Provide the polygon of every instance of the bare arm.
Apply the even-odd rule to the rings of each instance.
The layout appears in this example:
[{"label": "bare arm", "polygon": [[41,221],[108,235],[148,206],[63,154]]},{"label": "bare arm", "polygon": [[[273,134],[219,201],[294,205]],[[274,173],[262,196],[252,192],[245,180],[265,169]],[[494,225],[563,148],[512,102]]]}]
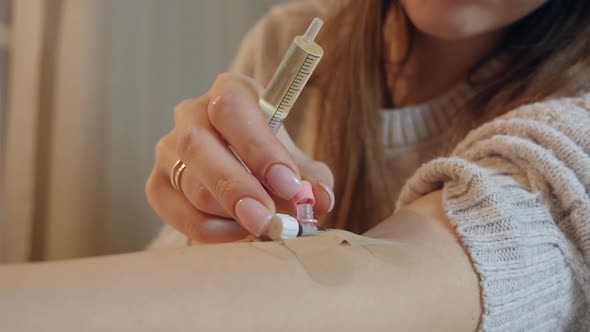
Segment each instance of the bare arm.
[{"label": "bare arm", "polygon": [[398,239],[403,244],[392,263],[379,260],[362,248],[344,246],[343,252],[354,266],[355,272],[347,283],[337,286],[323,286],[311,280],[294,256],[281,244],[267,243],[268,249],[283,251],[288,259],[281,260],[247,243],[212,245],[171,250],[155,251],[71,261],[6,266],[0,267],[0,321],[3,329],[17,331],[160,331],[229,330],[252,331],[269,330],[300,331],[353,330],[472,331],[476,329],[480,312],[477,279],[466,255],[446,225],[435,218],[437,211],[428,200],[441,200],[437,193],[422,200],[430,209],[415,204],[370,232],[372,236]]}]

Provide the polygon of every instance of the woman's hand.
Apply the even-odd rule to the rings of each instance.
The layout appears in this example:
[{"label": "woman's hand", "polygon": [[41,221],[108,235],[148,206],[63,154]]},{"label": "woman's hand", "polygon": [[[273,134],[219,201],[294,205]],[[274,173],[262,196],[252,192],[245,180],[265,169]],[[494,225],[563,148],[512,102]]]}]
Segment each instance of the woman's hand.
[{"label": "woman's hand", "polygon": [[[251,234],[258,236],[262,234],[274,213],[288,206],[287,202],[300,190],[302,178],[312,182],[316,201],[316,214],[328,213],[334,205],[334,196],[332,192],[333,176],[325,164],[310,159],[297,148],[283,127],[275,137],[257,103],[262,87],[250,78],[228,74],[221,74],[208,92],[199,98],[183,101],[175,109],[175,128],[161,139],[156,146],[156,162],[146,185],[146,194],[151,205],[162,219],[192,239],[208,243],[235,241]],[[181,192],[174,189],[169,180],[170,171],[177,160],[181,160],[186,166],[180,179]],[[252,173],[247,171],[227,146],[232,146]]]}]

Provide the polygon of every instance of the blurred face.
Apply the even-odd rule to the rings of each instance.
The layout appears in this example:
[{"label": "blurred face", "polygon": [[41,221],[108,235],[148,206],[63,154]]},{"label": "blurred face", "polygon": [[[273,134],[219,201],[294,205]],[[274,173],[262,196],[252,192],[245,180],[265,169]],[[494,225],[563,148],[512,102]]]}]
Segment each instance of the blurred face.
[{"label": "blurred face", "polygon": [[448,40],[458,40],[501,29],[523,18],[537,9],[548,0],[401,0],[402,5],[410,19],[417,29],[428,35]]}]

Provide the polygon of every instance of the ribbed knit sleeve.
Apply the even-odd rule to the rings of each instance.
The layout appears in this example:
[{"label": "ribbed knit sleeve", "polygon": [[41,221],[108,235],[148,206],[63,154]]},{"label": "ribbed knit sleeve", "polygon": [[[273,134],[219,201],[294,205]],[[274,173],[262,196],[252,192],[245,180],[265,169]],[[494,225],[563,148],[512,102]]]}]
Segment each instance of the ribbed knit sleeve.
[{"label": "ribbed knit sleeve", "polygon": [[403,188],[398,201],[398,209],[428,193],[442,188],[444,208],[461,239],[479,276],[483,309],[479,331],[590,331],[590,111],[590,94],[578,98],[556,99],[542,103],[527,105],[509,113],[473,131],[456,148],[450,157],[436,159],[422,166],[410,179]]}]

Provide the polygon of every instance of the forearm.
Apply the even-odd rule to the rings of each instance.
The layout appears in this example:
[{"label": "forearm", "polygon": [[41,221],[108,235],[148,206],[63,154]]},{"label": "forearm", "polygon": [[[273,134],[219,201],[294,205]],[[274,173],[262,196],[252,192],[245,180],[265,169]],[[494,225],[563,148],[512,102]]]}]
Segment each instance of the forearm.
[{"label": "forearm", "polygon": [[[346,282],[336,286],[324,286],[312,280],[295,257],[284,246],[274,243],[265,244],[270,249],[284,253],[288,259],[280,259],[247,243],[201,246],[176,250],[147,252],[66,262],[0,267],[0,315],[3,328],[22,331],[99,331],[110,330],[133,331],[158,330],[236,330],[245,331],[274,330],[294,331],[307,330],[433,330],[472,331],[477,325],[479,302],[476,280],[466,258],[452,236],[447,238],[434,228],[431,233],[419,231],[421,239],[431,241],[420,246],[412,236],[400,242],[399,255],[386,262],[374,257],[363,248],[344,246],[342,253],[352,265],[354,272]],[[413,227],[402,220],[383,226],[390,229]]]}]

